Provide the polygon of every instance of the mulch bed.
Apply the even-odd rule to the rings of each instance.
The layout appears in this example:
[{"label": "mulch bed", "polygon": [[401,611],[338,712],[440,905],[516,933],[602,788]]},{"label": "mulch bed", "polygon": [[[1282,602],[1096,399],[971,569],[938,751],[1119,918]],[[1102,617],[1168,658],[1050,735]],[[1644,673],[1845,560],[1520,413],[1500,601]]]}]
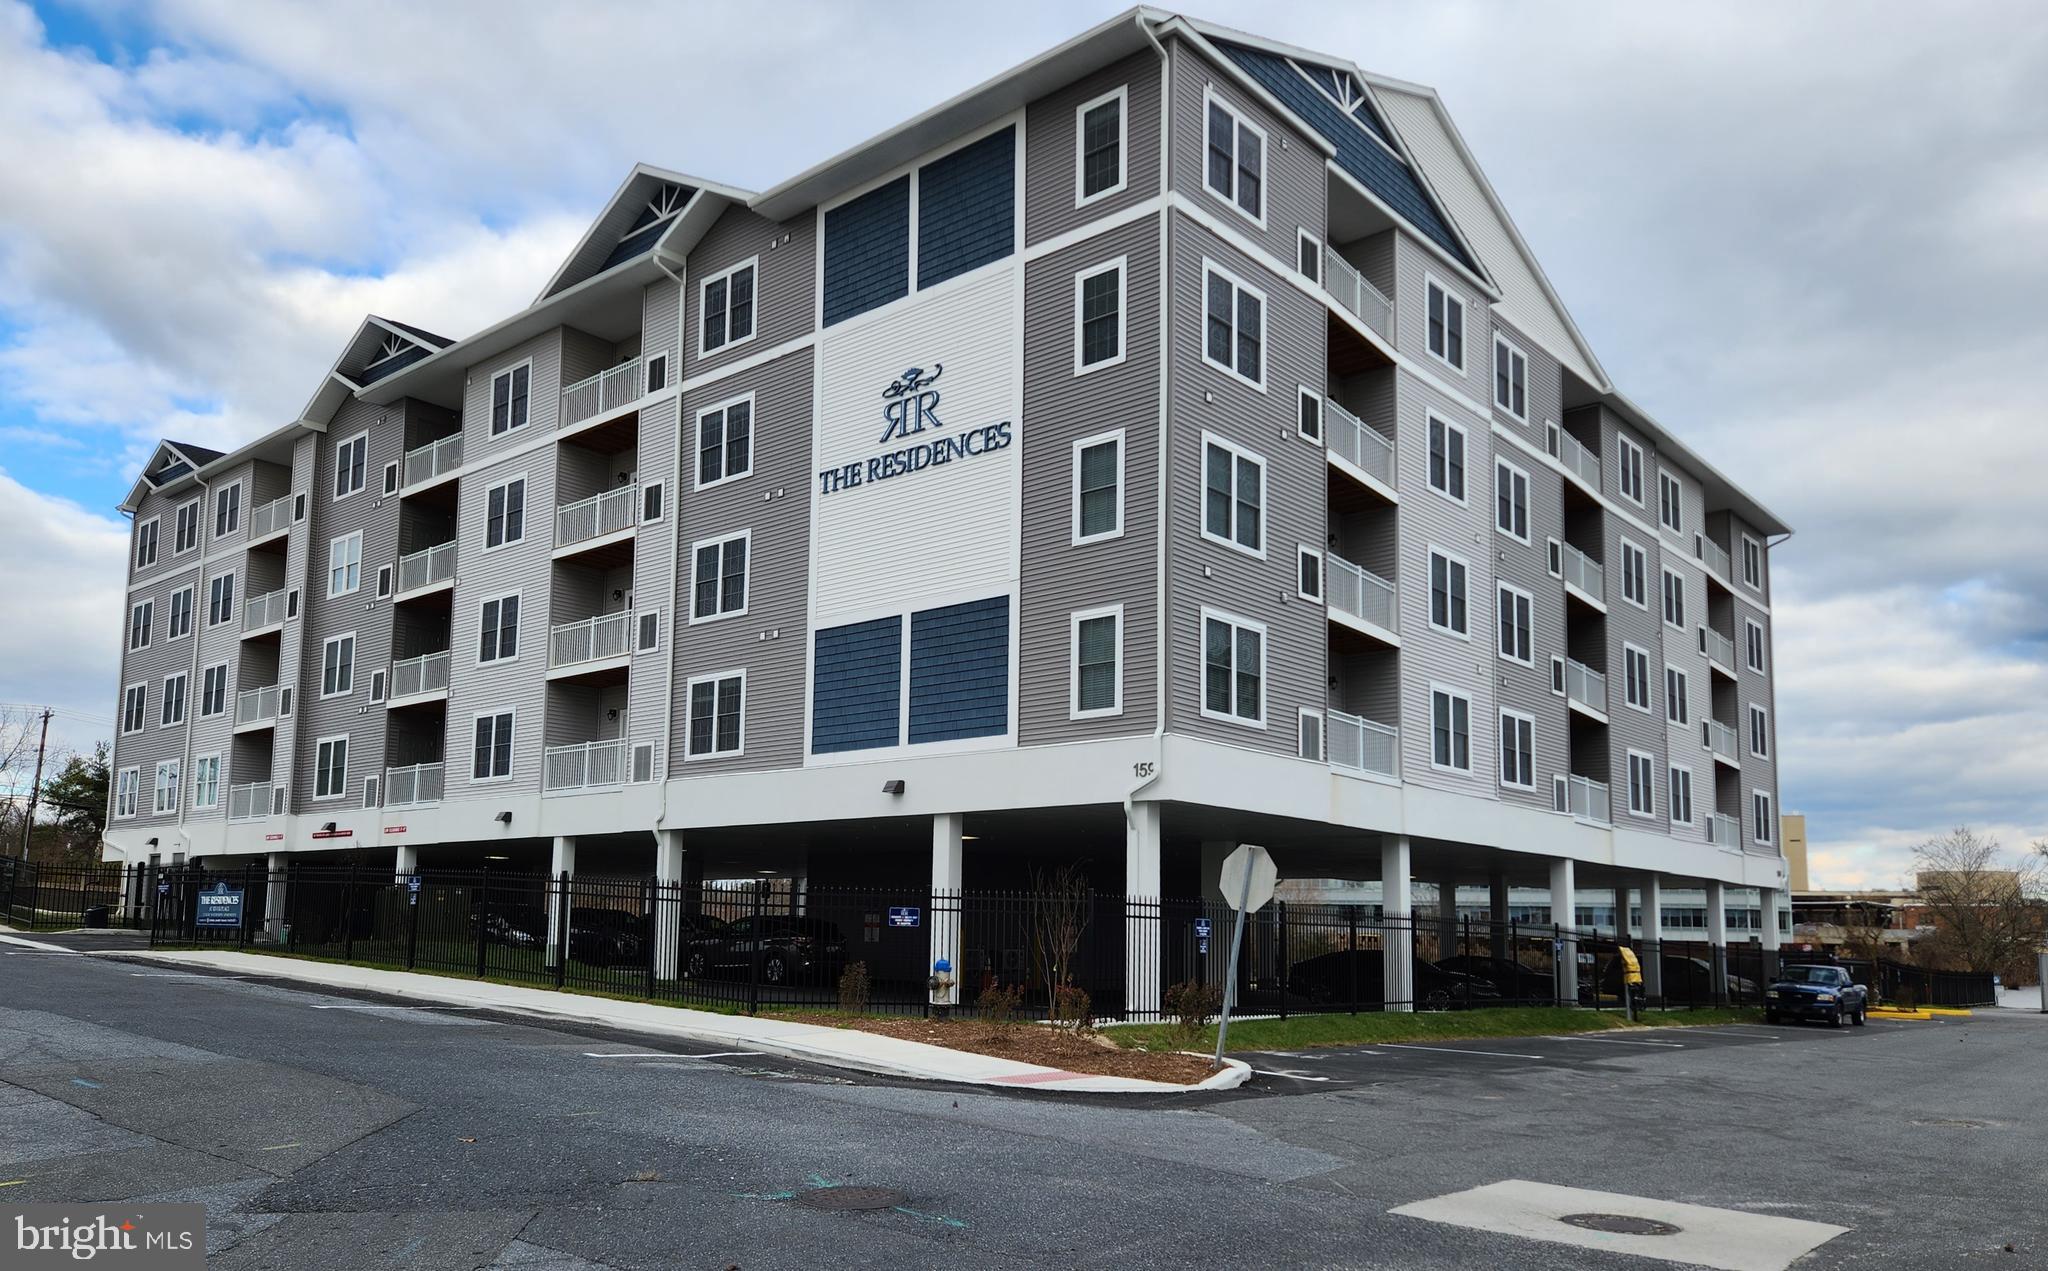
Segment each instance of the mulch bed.
[{"label": "mulch bed", "polygon": [[1209,1059],[1188,1054],[1126,1050],[1104,1039],[1032,1023],[990,1024],[985,1021],[806,1014],[782,1016],[795,1021],[856,1029],[912,1041],[1080,1073],[1144,1079],[1183,1085],[1194,1085],[1214,1073]]}]

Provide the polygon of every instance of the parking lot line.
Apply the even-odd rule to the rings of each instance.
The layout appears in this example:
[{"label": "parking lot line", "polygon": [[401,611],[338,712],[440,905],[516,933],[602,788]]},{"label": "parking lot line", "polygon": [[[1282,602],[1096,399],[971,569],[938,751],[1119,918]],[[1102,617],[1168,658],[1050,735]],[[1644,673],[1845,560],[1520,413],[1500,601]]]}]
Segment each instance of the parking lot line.
[{"label": "parking lot line", "polygon": [[1400,1043],[1384,1043],[1390,1049],[1431,1051],[1435,1052],[1494,1057],[1536,1060],[1542,1060],[1547,1057],[1541,1055],[1429,1046]]},{"label": "parking lot line", "polygon": [[1545,1038],[1549,1040],[1593,1042],[1671,1048],[1686,1048],[1684,1043],[1648,1040],[1600,1037],[1580,1035],[1556,1035]]}]

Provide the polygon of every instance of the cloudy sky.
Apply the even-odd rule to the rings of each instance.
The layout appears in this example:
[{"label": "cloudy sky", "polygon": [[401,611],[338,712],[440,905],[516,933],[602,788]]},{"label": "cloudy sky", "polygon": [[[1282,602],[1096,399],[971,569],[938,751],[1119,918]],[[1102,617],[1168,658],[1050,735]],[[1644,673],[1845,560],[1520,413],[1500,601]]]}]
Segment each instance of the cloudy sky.
[{"label": "cloudy sky", "polygon": [[[1926,835],[1965,821],[2016,844],[2048,835],[2048,417],[2048,319],[2034,290],[2048,280],[2048,16],[2040,4],[1631,4],[1216,3],[1200,15],[1350,57],[1372,70],[1436,86],[1616,383],[1799,529],[1776,559],[1780,752],[1785,806],[1807,812],[1821,884],[1890,884]],[[860,5],[783,0],[766,23],[758,6],[462,3],[263,6],[207,0],[0,3],[0,678],[0,701],[54,703],[65,742],[87,745],[113,714],[125,530],[112,508],[160,435],[227,447],[294,419],[342,342],[369,310],[459,337],[525,304],[636,159],[755,189],[765,187],[1110,15],[1110,3]]]}]

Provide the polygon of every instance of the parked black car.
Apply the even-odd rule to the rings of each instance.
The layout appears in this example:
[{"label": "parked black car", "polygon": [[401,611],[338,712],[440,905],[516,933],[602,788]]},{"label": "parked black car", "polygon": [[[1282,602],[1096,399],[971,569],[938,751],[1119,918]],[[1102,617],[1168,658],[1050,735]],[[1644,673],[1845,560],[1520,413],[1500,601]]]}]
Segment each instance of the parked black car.
[{"label": "parked black car", "polygon": [[749,975],[758,946],[762,983],[777,986],[790,984],[827,985],[835,983],[845,964],[845,942],[839,928],[829,921],[802,917],[767,915],[742,918],[690,940],[685,961],[686,976],[695,978],[718,975]]},{"label": "parked black car", "polygon": [[1500,998],[1509,1001],[1527,1003],[1553,1003],[1556,999],[1555,980],[1551,973],[1527,966],[1512,959],[1465,954],[1439,960],[1436,964],[1440,969],[1472,976],[1492,986]]},{"label": "parked black car", "polygon": [[1766,991],[1764,1001],[1766,1022],[1774,1024],[1781,1020],[1822,1019],[1835,1028],[1846,1018],[1859,1027],[1867,1022],[1868,992],[1865,986],[1856,984],[1847,970],[1839,966],[1811,964],[1785,965]]},{"label": "parked black car", "polygon": [[481,907],[472,917],[483,941],[515,948],[533,948],[545,945],[548,922],[546,910],[536,906],[495,903]]},{"label": "parked black car", "polygon": [[570,915],[569,946],[570,958],[592,966],[605,967],[620,964],[638,964],[644,959],[647,934],[647,920],[645,916],[611,908],[572,908]]},{"label": "parked black car", "polygon": [[[1358,1003],[1380,1005],[1384,998],[1384,956],[1380,950],[1340,950],[1304,960],[1289,967],[1286,985],[1287,994],[1325,1003],[1350,1001],[1355,983]],[[1500,1005],[1500,995],[1494,986],[1479,977],[1442,968],[1421,958],[1414,961],[1414,1003],[1416,1010],[1443,1010],[1464,1006]]]},{"label": "parked black car", "polygon": [[[1665,998],[1673,1000],[1704,1000],[1711,995],[1713,980],[1711,964],[1704,958],[1665,953],[1661,958],[1662,990]],[[1757,999],[1758,984],[1752,979],[1730,972],[1727,978],[1729,994],[1736,999],[1752,1001]],[[1602,992],[1616,997],[1622,992],[1622,973],[1619,957],[1608,960],[1601,979]]]}]

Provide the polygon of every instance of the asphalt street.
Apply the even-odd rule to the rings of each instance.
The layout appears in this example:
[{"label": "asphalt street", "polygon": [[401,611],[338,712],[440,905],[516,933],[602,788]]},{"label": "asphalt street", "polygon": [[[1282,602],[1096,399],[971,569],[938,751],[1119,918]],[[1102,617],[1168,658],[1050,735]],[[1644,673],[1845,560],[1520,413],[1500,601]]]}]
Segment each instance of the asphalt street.
[{"label": "asphalt street", "polygon": [[[841,1074],[776,1059],[468,1011],[308,992],[275,980],[188,974],[154,964],[0,945],[0,1203],[136,1199],[206,1203],[212,1268],[383,1268],[1212,1266],[1646,1268],[1675,1264],[1389,1213],[1394,1208],[1513,1179],[1846,1226],[1796,1267],[2048,1267],[2039,1162],[2048,1154],[2048,1018],[2016,1012],[1841,1030],[1757,1027],[1248,1054],[1255,1080],[1227,1096],[1076,1097],[943,1089]],[[899,1202],[863,1213],[814,1208],[848,1186],[897,1189]]]}]

